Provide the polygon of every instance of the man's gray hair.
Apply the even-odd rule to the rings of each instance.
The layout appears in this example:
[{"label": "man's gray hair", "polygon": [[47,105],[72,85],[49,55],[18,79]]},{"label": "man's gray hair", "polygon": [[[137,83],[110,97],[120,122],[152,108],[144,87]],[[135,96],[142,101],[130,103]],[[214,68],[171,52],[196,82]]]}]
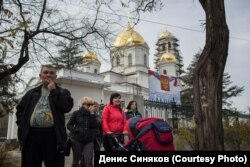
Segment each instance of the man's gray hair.
[{"label": "man's gray hair", "polygon": [[56,68],[51,64],[44,64],[46,65],[41,65],[41,68],[40,73],[44,67],[51,68],[55,69],[56,72]]}]

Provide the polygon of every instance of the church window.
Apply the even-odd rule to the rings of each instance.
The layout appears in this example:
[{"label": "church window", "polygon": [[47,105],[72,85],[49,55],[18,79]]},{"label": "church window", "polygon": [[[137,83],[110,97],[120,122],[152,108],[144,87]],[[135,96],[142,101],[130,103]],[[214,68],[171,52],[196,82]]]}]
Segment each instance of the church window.
[{"label": "church window", "polygon": [[167,70],[165,68],[163,71],[163,74],[167,75]]},{"label": "church window", "polygon": [[162,45],[162,50],[165,51],[166,50],[165,45]]},{"label": "church window", "polygon": [[120,65],[120,58],[121,57],[117,56],[116,61],[117,63],[115,64]]},{"label": "church window", "polygon": [[97,73],[97,69],[94,69],[94,73],[96,74]]},{"label": "church window", "polygon": [[144,65],[148,66],[147,65],[147,57],[145,53],[144,55]]},{"label": "church window", "polygon": [[132,64],[132,56],[133,55],[129,54],[128,59],[128,66],[131,66]]},{"label": "church window", "polygon": [[116,61],[115,57],[113,57],[112,62],[113,66],[117,65],[116,64],[115,65]]},{"label": "church window", "polygon": [[168,49],[171,49],[172,45],[171,47],[171,42],[168,42]]}]

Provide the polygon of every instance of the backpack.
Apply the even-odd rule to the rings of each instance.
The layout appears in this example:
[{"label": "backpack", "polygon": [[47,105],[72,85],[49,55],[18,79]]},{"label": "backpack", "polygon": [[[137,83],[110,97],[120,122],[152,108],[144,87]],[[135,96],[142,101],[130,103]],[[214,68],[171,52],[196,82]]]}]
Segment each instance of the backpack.
[{"label": "backpack", "polygon": [[167,122],[162,119],[158,118],[145,118],[135,117],[128,120],[127,125],[128,134],[130,139],[125,145],[126,148],[131,151],[174,151],[175,149],[173,142],[172,128],[171,127]]}]

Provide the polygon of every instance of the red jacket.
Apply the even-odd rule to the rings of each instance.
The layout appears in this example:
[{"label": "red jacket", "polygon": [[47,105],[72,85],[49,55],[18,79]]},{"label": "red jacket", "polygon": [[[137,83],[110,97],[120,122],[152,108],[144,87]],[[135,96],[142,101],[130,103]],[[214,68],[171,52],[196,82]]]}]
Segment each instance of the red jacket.
[{"label": "red jacket", "polygon": [[101,120],[102,127],[104,134],[107,134],[107,132],[111,132],[115,133],[124,132],[126,131],[126,119],[125,112],[118,106],[113,105],[111,104],[107,104],[104,108],[102,113]]}]

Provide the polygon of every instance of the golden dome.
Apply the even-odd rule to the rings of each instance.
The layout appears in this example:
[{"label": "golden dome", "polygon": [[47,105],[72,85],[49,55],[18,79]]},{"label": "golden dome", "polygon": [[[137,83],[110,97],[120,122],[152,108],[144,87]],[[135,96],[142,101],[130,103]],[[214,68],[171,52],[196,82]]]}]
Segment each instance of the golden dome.
[{"label": "golden dome", "polygon": [[143,45],[148,47],[147,43],[145,42],[143,38],[138,32],[134,31],[132,27],[131,27],[129,23],[128,24],[124,31],[122,32],[117,36],[113,45],[113,47],[120,47],[130,45]]},{"label": "golden dome", "polygon": [[100,62],[97,57],[95,53],[93,52],[90,52],[86,53],[83,57],[83,62],[95,62],[100,63]]},{"label": "golden dome", "polygon": [[173,37],[172,33],[166,30],[167,31],[165,31],[160,34],[160,38],[166,38]]},{"label": "golden dome", "polygon": [[177,59],[176,58],[173,54],[169,53],[165,53],[160,57],[160,61],[158,62],[167,63],[177,63]]}]

